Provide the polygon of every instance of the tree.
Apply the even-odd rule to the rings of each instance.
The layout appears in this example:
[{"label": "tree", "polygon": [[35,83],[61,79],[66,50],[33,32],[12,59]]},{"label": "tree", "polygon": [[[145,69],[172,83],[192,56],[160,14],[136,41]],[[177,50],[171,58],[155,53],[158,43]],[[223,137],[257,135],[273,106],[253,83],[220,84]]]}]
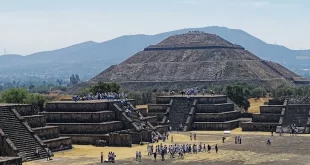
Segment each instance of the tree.
[{"label": "tree", "polygon": [[27,88],[30,90],[32,90],[34,87],[34,85],[32,84]]},{"label": "tree", "polygon": [[28,94],[28,93],[26,89],[18,88],[13,88],[11,89],[10,89],[2,94],[2,98],[4,102],[9,103],[19,103],[19,104],[23,103],[26,98],[27,98]]},{"label": "tree", "polygon": [[118,93],[120,90],[120,85],[116,83],[109,83],[101,82],[101,81],[96,84],[97,85],[92,86],[90,91],[94,93],[100,92],[99,93],[113,92]]},{"label": "tree", "polygon": [[45,97],[39,94],[29,94],[25,100],[24,103],[28,104],[32,104],[33,106],[37,108],[41,111],[43,108],[46,101]]},{"label": "tree", "polygon": [[73,86],[74,85],[80,82],[80,80],[79,75],[75,74],[76,75],[72,74],[72,76],[70,78],[70,82]]},{"label": "tree", "polygon": [[226,89],[227,96],[237,105],[240,107],[241,107],[247,111],[250,106],[250,102],[249,104],[248,98],[245,93],[246,90],[241,86],[235,85],[237,86],[227,86]]},{"label": "tree", "polygon": [[264,88],[258,87],[259,88],[254,88],[252,91],[252,97],[254,97],[258,99],[258,98],[263,97],[267,94],[266,90]]}]

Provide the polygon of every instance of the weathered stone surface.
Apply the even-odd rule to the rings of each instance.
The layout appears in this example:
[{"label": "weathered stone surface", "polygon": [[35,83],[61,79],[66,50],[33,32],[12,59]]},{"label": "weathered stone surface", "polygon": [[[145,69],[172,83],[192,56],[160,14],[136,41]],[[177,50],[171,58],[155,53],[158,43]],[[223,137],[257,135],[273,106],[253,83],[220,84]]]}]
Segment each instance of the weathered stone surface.
[{"label": "weathered stone surface", "polygon": [[46,140],[43,141],[51,151],[60,151],[68,149],[72,149],[72,142],[70,137],[60,137],[58,138]]},{"label": "weathered stone surface", "polygon": [[239,120],[235,120],[237,121],[220,122],[194,122],[193,125],[193,129],[196,130],[231,130],[238,127],[239,125]]},{"label": "weathered stone surface", "polygon": [[260,106],[260,113],[266,113],[277,114],[281,114],[282,108],[284,108],[284,106],[282,105],[262,105],[264,106]]},{"label": "weathered stone surface", "polygon": [[225,103],[223,104],[198,104],[197,106],[196,113],[219,113],[223,112],[234,111],[234,104],[230,103]]},{"label": "weathered stone surface", "polygon": [[260,122],[267,123],[265,122],[277,123],[279,122],[281,115],[282,114],[274,114],[264,113],[262,114],[253,114],[252,122]]},{"label": "weathered stone surface", "polygon": [[241,114],[241,112],[239,111],[230,111],[232,112],[215,113],[196,113],[194,121],[195,120],[197,122],[206,122],[204,121],[213,122],[223,122],[233,120],[239,119]]},{"label": "weathered stone surface", "polygon": [[86,102],[80,101],[76,103],[70,101],[68,102],[54,102],[46,103],[46,111],[49,112],[92,112],[103,111],[109,109],[108,106],[109,103],[107,102],[94,101],[92,102]]},{"label": "weathered stone surface", "polygon": [[261,131],[270,132],[270,127],[274,128],[274,132],[275,130],[275,129],[278,125],[278,123],[260,123],[254,122],[256,123],[250,122],[243,122],[242,124],[241,122],[242,131]]},{"label": "weathered stone surface", "polygon": [[59,127],[61,134],[104,134],[116,131],[123,129],[123,125],[122,122],[118,121],[110,121],[112,122],[98,123],[48,123],[48,125],[55,126],[59,126]]},{"label": "weathered stone surface", "polygon": [[43,112],[39,114],[45,115],[47,123],[94,123],[105,122],[115,120],[115,112],[111,111],[100,111],[96,112],[52,112]]},{"label": "weathered stone surface", "polygon": [[43,115],[33,115],[31,116],[23,116],[30,127],[34,128],[39,127],[44,127],[46,124],[45,116]]},{"label": "weathered stone surface", "polygon": [[40,137],[41,140],[45,140],[49,139],[58,138],[59,136],[59,128],[56,126],[44,126],[46,127],[41,127],[33,128],[33,131],[37,133],[36,134]]}]

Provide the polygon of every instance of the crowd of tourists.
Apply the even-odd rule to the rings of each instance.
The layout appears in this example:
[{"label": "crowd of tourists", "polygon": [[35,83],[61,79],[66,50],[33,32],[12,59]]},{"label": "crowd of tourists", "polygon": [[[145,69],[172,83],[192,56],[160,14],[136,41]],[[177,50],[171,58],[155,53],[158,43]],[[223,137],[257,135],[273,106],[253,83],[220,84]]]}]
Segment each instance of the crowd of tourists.
[{"label": "crowd of tourists", "polygon": [[105,159],[104,161],[104,155],[102,151],[101,153],[100,157],[101,155],[101,163],[106,162],[104,163],[112,162],[110,163],[115,163],[116,154],[115,153],[110,151],[108,154],[108,159]]},{"label": "crowd of tourists", "polygon": [[101,93],[97,92],[99,93],[93,94],[92,93],[88,94],[84,93],[81,97],[78,95],[72,97],[72,100],[77,101],[83,100],[81,101],[88,100],[101,100],[105,99],[110,100],[118,100],[127,98],[127,93],[122,92],[122,93],[109,92],[107,93]]},{"label": "crowd of tourists", "polygon": [[[203,152],[210,153],[212,148],[208,143],[208,145],[200,143],[198,144],[182,144],[166,145],[162,145],[162,144],[154,146],[152,145],[148,145],[147,148],[148,156],[154,156],[154,160],[156,161],[157,159],[157,155],[159,155],[161,156],[161,160],[164,161],[166,156],[168,155],[171,158],[176,158],[174,157],[183,158],[185,154],[197,154],[201,152]],[[218,146],[217,143],[214,147],[216,153],[218,153]],[[139,154],[137,160],[141,161],[141,158]]]}]

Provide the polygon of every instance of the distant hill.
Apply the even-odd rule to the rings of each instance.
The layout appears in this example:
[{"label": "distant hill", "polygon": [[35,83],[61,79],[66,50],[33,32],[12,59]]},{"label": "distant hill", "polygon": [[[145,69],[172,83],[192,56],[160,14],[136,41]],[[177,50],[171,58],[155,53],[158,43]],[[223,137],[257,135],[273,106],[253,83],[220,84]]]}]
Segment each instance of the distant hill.
[{"label": "distant hill", "polygon": [[124,60],[148,46],[156,44],[168,37],[175,34],[180,34],[189,31],[199,30],[204,32],[216,34],[232,43],[240,45],[254,54],[263,59],[273,61],[281,64],[295,71],[298,71],[303,68],[309,68],[310,60],[299,60],[295,57],[306,55],[304,54],[310,51],[301,51],[291,50],[283,46],[268,44],[257,38],[241,30],[231,29],[223,27],[206,27],[202,28],[197,28],[185,29],[162,33],[154,35],[141,35],[143,34],[122,36],[105,42],[98,43],[90,41],[55,50],[35,53],[27,56],[11,55],[0,56],[0,79],[11,80],[24,80],[29,75],[42,78],[50,77],[57,78],[68,78],[71,74],[75,73],[79,74],[82,79],[89,79],[102,71],[111,65],[118,64]]}]

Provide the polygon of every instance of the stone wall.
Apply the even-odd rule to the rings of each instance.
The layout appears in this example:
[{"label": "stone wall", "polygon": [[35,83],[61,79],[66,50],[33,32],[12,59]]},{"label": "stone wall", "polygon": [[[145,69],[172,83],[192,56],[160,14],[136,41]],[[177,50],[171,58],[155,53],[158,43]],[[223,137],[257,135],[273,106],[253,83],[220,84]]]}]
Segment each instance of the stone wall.
[{"label": "stone wall", "polygon": [[90,144],[95,145],[97,140],[106,140],[108,144],[109,139],[109,135],[107,134],[92,134],[94,135],[90,134],[66,134],[63,136],[70,137],[71,137],[72,143],[75,144],[84,144],[82,145],[88,144],[86,145]]},{"label": "stone wall", "polygon": [[278,124],[279,123],[256,123],[248,122],[244,122],[240,124],[242,128],[242,131],[259,131],[270,132],[270,126],[273,126],[271,127],[276,128]]},{"label": "stone wall", "polygon": [[165,115],[165,113],[148,113],[149,116],[156,116],[158,121],[162,121]]},{"label": "stone wall", "polygon": [[284,101],[285,100],[274,99],[270,99],[268,103],[268,105],[283,105]]},{"label": "stone wall", "polygon": [[125,147],[123,146],[131,147],[132,145],[132,136],[129,134],[114,133],[110,133],[112,134],[109,134],[109,144],[110,146],[114,146]]},{"label": "stone wall", "polygon": [[284,106],[282,105],[262,105],[264,106],[260,106],[260,113],[268,113],[277,114],[281,114],[282,110],[283,107],[284,109]]},{"label": "stone wall", "polygon": [[101,111],[97,112],[73,112],[75,113],[69,112],[43,112],[39,114],[45,115],[47,123],[97,123],[104,122],[108,121],[115,120],[115,112],[111,111]]},{"label": "stone wall", "polygon": [[72,142],[70,138],[64,139],[59,138],[61,139],[57,140],[53,140],[53,139],[49,141],[50,140],[45,140],[44,142],[50,150],[56,152],[54,151],[59,151],[68,149],[72,149]]},{"label": "stone wall", "polygon": [[117,131],[123,129],[123,123],[119,121],[111,121],[113,122],[99,123],[48,123],[47,125],[55,126],[59,126],[60,132],[62,134],[103,134],[112,132]]},{"label": "stone wall", "polygon": [[140,108],[138,109],[140,113],[144,116],[147,116],[148,112],[147,113],[147,108]]},{"label": "stone wall", "polygon": [[239,111],[231,111],[233,112],[216,113],[196,113],[195,118],[195,122],[223,122],[231,120],[235,120],[239,118],[240,118],[241,112]]},{"label": "stone wall", "polygon": [[32,110],[32,105],[24,104],[7,104],[9,105],[5,105],[9,107],[14,107],[15,110],[22,116],[26,116],[35,114],[35,112],[36,111]]},{"label": "stone wall", "polygon": [[212,97],[199,97],[197,98],[198,104],[220,104],[227,103],[227,96],[214,96]]},{"label": "stone wall", "polygon": [[193,130],[231,130],[237,128],[239,125],[239,121],[233,121],[229,122],[194,122],[193,125]]},{"label": "stone wall", "polygon": [[99,102],[92,101],[94,102],[84,101],[80,101],[76,102],[54,102],[46,103],[46,111],[49,112],[90,112],[103,111],[109,109],[109,103],[107,102]]},{"label": "stone wall", "polygon": [[158,125],[158,121],[157,116],[151,116],[144,118],[154,126],[157,126]]},{"label": "stone wall", "polygon": [[294,109],[294,111],[296,111],[298,113],[309,114],[310,108],[310,104],[289,104],[287,105],[288,109]]},{"label": "stone wall", "polygon": [[20,157],[14,156],[16,157],[0,157],[0,165],[22,165],[22,158]]},{"label": "stone wall", "polygon": [[280,119],[281,115],[282,114],[253,114],[252,122],[265,122],[278,123]]},{"label": "stone wall", "polygon": [[32,116],[24,116],[25,120],[28,124],[29,126],[33,128],[40,127],[44,127],[46,124],[45,116],[43,115],[34,115]]},{"label": "stone wall", "polygon": [[40,138],[42,140],[57,138],[59,137],[59,128],[56,126],[45,126],[47,127],[33,128],[33,129]]},{"label": "stone wall", "polygon": [[148,104],[148,112],[151,113],[165,113],[167,109],[170,105],[168,104]]},{"label": "stone wall", "polygon": [[168,125],[160,125],[156,127],[156,129],[159,133],[163,134],[168,132]]},{"label": "stone wall", "polygon": [[196,113],[219,113],[223,112],[234,111],[234,104],[230,103],[224,103],[222,104],[198,104],[196,108]]},{"label": "stone wall", "polygon": [[170,97],[156,97],[156,104],[169,104],[171,99]]}]

